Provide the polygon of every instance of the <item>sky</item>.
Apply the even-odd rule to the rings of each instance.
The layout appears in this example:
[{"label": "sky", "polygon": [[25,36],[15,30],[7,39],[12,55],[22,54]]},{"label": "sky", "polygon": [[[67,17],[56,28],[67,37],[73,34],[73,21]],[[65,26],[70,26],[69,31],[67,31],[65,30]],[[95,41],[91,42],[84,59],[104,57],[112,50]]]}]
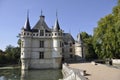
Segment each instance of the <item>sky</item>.
[{"label": "sky", "polygon": [[10,45],[17,46],[17,42],[18,40],[17,35],[21,32],[21,28],[24,26],[27,16],[27,10],[29,10],[29,17],[31,28],[33,28],[39,19],[42,11],[44,16],[45,16],[45,20],[47,24],[51,29],[54,24],[56,19],[56,12],[57,12],[59,24],[60,24],[60,28],[64,30],[65,33],[71,33],[74,38],[76,39],[77,34],[80,32],[86,32],[91,35],[93,35],[93,31],[96,26],[97,28],[97,23],[100,19],[108,14],[112,13],[112,8],[117,5],[117,0],[0,0],[0,49],[5,50],[6,46]]}]

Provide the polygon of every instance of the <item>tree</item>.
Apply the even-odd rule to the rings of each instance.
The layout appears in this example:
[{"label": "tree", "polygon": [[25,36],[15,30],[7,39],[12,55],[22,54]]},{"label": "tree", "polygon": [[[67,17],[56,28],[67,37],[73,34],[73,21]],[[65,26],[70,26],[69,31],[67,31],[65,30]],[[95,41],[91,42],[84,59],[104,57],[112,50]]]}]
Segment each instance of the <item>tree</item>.
[{"label": "tree", "polygon": [[19,46],[20,48],[21,46],[21,39],[19,38],[17,43]]},{"label": "tree", "polygon": [[93,38],[92,36],[87,34],[86,32],[82,32],[81,34],[84,46],[85,46],[85,56],[86,60],[90,60],[97,59],[97,55],[95,54],[92,42]]},{"label": "tree", "polygon": [[95,52],[98,56],[100,59],[113,58],[120,58],[120,47],[119,49],[120,43],[120,0],[118,0],[118,5],[113,8],[113,12],[110,14],[109,14],[103,18],[100,19],[97,26],[94,30],[93,41]]},{"label": "tree", "polygon": [[14,63],[15,64],[19,62],[20,58],[20,48],[19,47],[15,47],[11,45],[9,45],[7,46],[5,51],[6,55],[5,55],[8,62],[10,63]]}]

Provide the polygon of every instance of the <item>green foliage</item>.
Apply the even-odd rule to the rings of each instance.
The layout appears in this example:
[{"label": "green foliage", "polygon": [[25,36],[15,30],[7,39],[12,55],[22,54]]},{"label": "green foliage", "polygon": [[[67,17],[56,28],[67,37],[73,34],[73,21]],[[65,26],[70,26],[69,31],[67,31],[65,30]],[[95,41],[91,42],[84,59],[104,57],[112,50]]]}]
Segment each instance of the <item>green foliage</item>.
[{"label": "green foliage", "polygon": [[85,48],[85,56],[86,60],[90,60],[97,59],[97,55],[95,54],[92,42],[93,41],[93,37],[92,36],[87,34],[86,32],[82,32],[81,34],[82,38]]},{"label": "green foliage", "polygon": [[93,42],[94,47],[96,55],[97,54],[99,58],[99,59],[114,58],[120,58],[120,47],[119,49],[120,43],[120,0],[118,0],[118,5],[113,8],[113,12],[110,14],[106,16],[105,17],[100,19],[98,23],[98,26],[94,29]]},{"label": "green foliage", "polygon": [[120,0],[118,0],[118,6],[120,6]]},{"label": "green foliage", "polygon": [[17,45],[18,44],[20,48],[21,46],[21,39],[18,39]]},{"label": "green foliage", "polygon": [[5,51],[0,50],[0,66],[2,66],[2,64],[18,64],[20,60],[20,47],[15,47],[11,45],[8,45],[5,50]]},{"label": "green foliage", "polygon": [[9,63],[14,63],[15,64],[19,62],[20,56],[20,48],[18,47],[14,47],[10,45],[9,44],[6,48],[5,52],[6,54],[6,58]]}]

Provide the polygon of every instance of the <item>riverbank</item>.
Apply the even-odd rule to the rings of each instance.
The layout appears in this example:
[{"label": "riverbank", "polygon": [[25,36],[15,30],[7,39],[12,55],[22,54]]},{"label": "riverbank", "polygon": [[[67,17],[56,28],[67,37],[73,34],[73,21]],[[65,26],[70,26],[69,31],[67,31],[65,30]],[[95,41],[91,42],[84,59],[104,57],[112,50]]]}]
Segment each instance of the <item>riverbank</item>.
[{"label": "riverbank", "polygon": [[120,69],[118,69],[106,66],[106,65],[101,64],[87,63],[76,63],[74,64],[69,64],[69,67],[73,68],[78,69],[86,70],[86,76],[84,77],[86,77],[90,80],[120,80]]},{"label": "riverbank", "polygon": [[22,67],[19,65],[8,65],[0,67],[0,71],[2,69],[20,69]]}]

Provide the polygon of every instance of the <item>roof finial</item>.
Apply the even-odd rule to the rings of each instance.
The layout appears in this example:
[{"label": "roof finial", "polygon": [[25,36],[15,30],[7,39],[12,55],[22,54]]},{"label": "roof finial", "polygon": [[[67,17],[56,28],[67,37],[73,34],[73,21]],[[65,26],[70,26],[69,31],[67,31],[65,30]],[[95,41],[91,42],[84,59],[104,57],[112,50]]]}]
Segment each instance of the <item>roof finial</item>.
[{"label": "roof finial", "polygon": [[41,8],[41,17],[43,14],[43,12]]},{"label": "roof finial", "polygon": [[81,33],[80,27],[79,29],[79,33]]},{"label": "roof finial", "polygon": [[69,29],[69,34],[71,34],[71,29]]},{"label": "roof finial", "polygon": [[56,18],[58,18],[58,13],[56,9]]},{"label": "roof finial", "polygon": [[29,8],[27,11],[27,19],[29,19]]},{"label": "roof finial", "polygon": [[59,22],[58,24],[58,20],[57,9],[56,12],[56,19],[55,23],[54,28],[55,31],[59,31],[60,29]]},{"label": "roof finial", "polygon": [[31,29],[29,19],[29,10],[27,10],[27,17],[24,27],[25,30],[30,31]]}]

